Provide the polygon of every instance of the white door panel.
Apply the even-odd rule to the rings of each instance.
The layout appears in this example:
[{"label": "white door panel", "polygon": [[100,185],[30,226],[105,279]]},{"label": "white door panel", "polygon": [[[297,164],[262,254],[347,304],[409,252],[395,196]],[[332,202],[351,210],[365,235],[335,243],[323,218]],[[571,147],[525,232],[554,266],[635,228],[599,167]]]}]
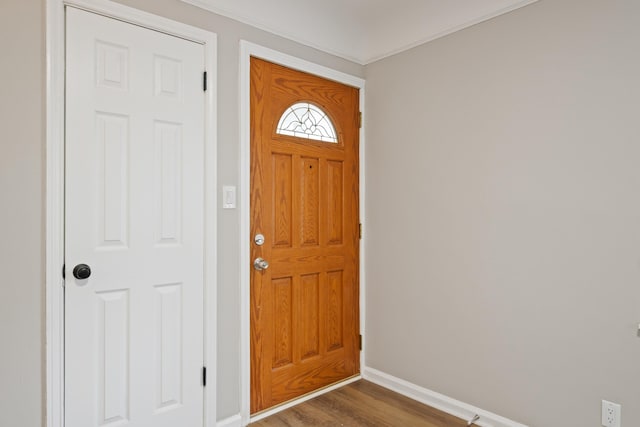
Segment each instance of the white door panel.
[{"label": "white door panel", "polygon": [[[203,45],[77,9],[67,7],[66,120],[66,186],[65,399],[66,427],[115,426],[150,427],[203,426],[203,311],[204,138]],[[73,278],[74,265],[87,263],[93,272],[87,280]]]}]

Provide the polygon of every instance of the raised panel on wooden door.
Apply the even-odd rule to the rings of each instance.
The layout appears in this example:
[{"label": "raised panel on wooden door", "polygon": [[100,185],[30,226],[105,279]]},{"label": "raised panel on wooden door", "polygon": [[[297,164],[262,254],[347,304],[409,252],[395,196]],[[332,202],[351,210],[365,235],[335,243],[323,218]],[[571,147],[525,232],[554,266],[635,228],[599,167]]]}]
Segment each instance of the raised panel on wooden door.
[{"label": "raised panel on wooden door", "polygon": [[273,333],[273,361],[272,366],[274,370],[291,364],[294,360],[294,307],[294,284],[293,277],[280,277],[272,280],[274,309],[272,329]]},{"label": "raised panel on wooden door", "polygon": [[343,348],[344,338],[344,327],[343,302],[344,296],[343,275],[343,271],[338,270],[327,272],[327,280],[325,305],[326,309],[326,319],[325,323],[326,337],[325,341],[326,345],[326,351],[329,352]]},{"label": "raised panel on wooden door", "polygon": [[300,276],[299,295],[300,300],[298,319],[296,323],[297,352],[296,359],[302,361],[319,356],[321,349],[321,308],[320,304],[321,298],[321,292],[320,273],[308,273]]},{"label": "raised panel on wooden door", "polygon": [[300,247],[318,246],[320,242],[320,166],[319,158],[301,157],[299,161],[298,172],[293,182],[299,182],[299,195],[298,199],[300,204],[299,210],[300,214],[299,219],[299,231]]},{"label": "raised panel on wooden door", "polygon": [[327,216],[326,224],[328,225],[327,230],[327,235],[326,245],[339,245],[343,244],[344,220],[344,166],[343,161],[329,160],[327,162],[326,177],[325,181],[327,186],[326,199],[323,204],[326,208]]},{"label": "raised panel on wooden door", "polygon": [[293,159],[291,154],[273,153],[271,168],[273,176],[272,181],[272,192],[273,196],[272,201],[273,210],[271,227],[272,231],[272,244],[273,248],[288,248],[292,246],[293,242],[293,191],[292,187]]}]

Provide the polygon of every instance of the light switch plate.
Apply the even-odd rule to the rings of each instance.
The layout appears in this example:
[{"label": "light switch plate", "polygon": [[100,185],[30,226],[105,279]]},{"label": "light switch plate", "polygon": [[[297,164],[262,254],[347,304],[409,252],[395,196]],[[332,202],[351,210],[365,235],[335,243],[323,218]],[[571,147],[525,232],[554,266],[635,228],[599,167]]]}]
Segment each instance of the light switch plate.
[{"label": "light switch plate", "polygon": [[222,197],[223,209],[236,209],[236,186],[223,186]]}]

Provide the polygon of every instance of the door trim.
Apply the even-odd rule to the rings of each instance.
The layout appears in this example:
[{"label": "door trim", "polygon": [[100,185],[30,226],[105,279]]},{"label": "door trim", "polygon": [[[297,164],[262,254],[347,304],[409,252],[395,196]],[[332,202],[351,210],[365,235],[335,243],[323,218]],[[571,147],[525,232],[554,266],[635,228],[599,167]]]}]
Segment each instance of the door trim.
[{"label": "door trim", "polygon": [[45,282],[45,325],[46,427],[64,427],[64,282],[62,278],[62,268],[64,261],[64,156],[65,6],[71,6],[189,40],[205,46],[205,64],[208,82],[205,105],[205,214],[204,259],[205,295],[204,358],[207,369],[209,386],[204,390],[204,414],[205,426],[212,427],[216,425],[217,323],[216,311],[217,301],[216,257],[217,215],[216,167],[217,161],[217,37],[214,33],[106,0],[46,0],[46,147]]},{"label": "door trim", "polygon": [[[359,286],[360,290],[360,332],[363,336],[363,343],[360,355],[360,371],[364,366],[366,345],[365,340],[365,258],[365,243],[366,235],[364,222],[365,214],[365,125],[365,80],[361,78],[326,67],[271,49],[241,39],[240,44],[240,215],[240,305],[240,412],[243,426],[253,421],[250,416],[250,277],[249,273],[250,259],[250,94],[250,57],[256,57],[294,69],[359,88],[359,103],[363,118],[360,130],[359,161],[360,172],[359,179],[360,194],[359,213],[364,233],[360,242]],[[288,405],[281,405],[273,411],[284,409]]]}]

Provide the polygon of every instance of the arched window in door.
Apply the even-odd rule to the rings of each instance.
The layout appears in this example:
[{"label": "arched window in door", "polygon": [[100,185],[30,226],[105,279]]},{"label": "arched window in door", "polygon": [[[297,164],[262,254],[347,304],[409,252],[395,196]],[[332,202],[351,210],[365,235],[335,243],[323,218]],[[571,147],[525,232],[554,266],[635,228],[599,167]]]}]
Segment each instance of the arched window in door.
[{"label": "arched window in door", "polygon": [[302,102],[288,107],[282,115],[278,123],[276,130],[277,134],[285,135],[331,143],[338,143],[335,128],[331,120],[325,112],[315,105],[310,103]]}]

